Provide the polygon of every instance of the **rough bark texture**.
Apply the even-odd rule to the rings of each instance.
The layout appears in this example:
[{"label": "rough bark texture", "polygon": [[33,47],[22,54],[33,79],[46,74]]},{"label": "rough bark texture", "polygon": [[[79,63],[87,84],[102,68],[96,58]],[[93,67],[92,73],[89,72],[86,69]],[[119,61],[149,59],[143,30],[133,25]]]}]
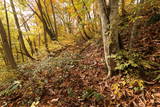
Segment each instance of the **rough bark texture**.
[{"label": "rough bark texture", "polygon": [[3,46],[4,52],[7,59],[7,61],[11,66],[11,67],[15,69],[17,66],[13,56],[13,54],[10,47],[8,42],[7,39],[7,34],[6,33],[3,25],[1,19],[0,20],[0,32],[2,40],[3,44],[2,42]]},{"label": "rough bark texture", "polygon": [[115,62],[113,58],[111,58],[112,53],[113,54],[116,54],[119,49],[118,32],[118,27],[117,23],[118,17],[118,4],[119,0],[99,0],[99,5],[100,13],[102,28],[102,34],[104,47],[105,59],[106,64],[108,69],[108,77],[112,76],[111,75],[111,72],[114,70],[115,66]]}]

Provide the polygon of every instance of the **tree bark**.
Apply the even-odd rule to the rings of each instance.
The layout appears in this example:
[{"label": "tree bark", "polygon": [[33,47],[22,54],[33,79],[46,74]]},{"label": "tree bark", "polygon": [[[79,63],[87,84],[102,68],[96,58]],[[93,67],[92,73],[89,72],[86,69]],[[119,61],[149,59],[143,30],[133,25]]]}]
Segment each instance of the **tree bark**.
[{"label": "tree bark", "polygon": [[3,47],[5,55],[9,64],[10,64],[13,69],[16,69],[17,67],[16,63],[14,59],[13,54],[10,47],[8,42],[7,39],[7,35],[5,31],[5,29],[2,23],[1,18],[0,21],[0,32],[2,40]]},{"label": "tree bark", "polygon": [[121,10],[122,16],[125,16],[125,11],[126,13],[125,8],[125,0],[121,0]]},{"label": "tree bark", "polygon": [[4,5],[6,18],[7,26],[7,28],[8,40],[11,51],[12,51],[12,45],[11,41],[10,28],[9,22],[8,13],[6,5],[6,0],[4,0]]},{"label": "tree bark", "polygon": [[[133,25],[132,29],[129,43],[129,47],[130,49],[133,48],[134,40],[134,39],[138,34],[138,23],[139,25],[138,20],[137,18],[133,24]],[[137,10],[136,14],[135,12],[135,17],[137,17],[141,15],[141,10],[139,10],[141,9]],[[144,3],[144,0],[140,0],[139,3],[140,4]]]},{"label": "tree bark", "polygon": [[20,55],[21,53],[22,62],[25,62],[25,58],[24,55],[21,44],[19,45],[20,49]]},{"label": "tree bark", "polygon": [[44,41],[45,47],[47,52],[50,53],[48,46],[48,41],[46,31],[45,27],[43,25],[44,33]]},{"label": "tree bark", "polygon": [[17,46],[15,46],[16,56],[17,62],[19,62],[19,55]]},{"label": "tree bark", "polygon": [[40,13],[40,15],[30,7],[35,14],[36,12],[36,14],[43,24],[43,26],[44,26],[46,31],[50,37],[51,39],[51,40],[55,41],[53,40],[57,40],[57,35],[56,35],[51,22],[48,16],[43,12],[43,8],[41,3],[40,0],[39,0],[37,1],[36,2],[36,3]]},{"label": "tree bark", "polygon": [[85,1],[83,0],[82,1],[83,4],[85,9],[86,9],[88,16],[88,17],[91,21],[91,17],[90,12],[87,6],[86,5]]},{"label": "tree bark", "polygon": [[21,29],[19,23],[17,15],[13,1],[14,0],[10,0],[11,5],[14,17],[16,26],[18,30],[19,37],[18,38],[23,50],[24,50],[24,51],[27,57],[28,56],[30,59],[35,60],[29,53],[24,43],[24,41]]},{"label": "tree bark", "polygon": [[[53,19],[54,19],[54,28],[55,28],[55,34],[56,34],[56,36],[58,36],[57,22],[56,22],[55,9],[54,9],[54,5],[53,5],[52,0],[50,0],[51,8],[52,8],[52,15],[53,15]],[[57,37],[56,38],[57,38]]]},{"label": "tree bark", "polygon": [[119,0],[99,0],[99,8],[101,20],[102,28],[102,35],[104,48],[105,60],[107,66],[108,72],[108,76],[109,78],[112,74],[112,71],[116,70],[115,69],[116,64],[114,60],[115,59],[111,57],[111,55],[116,54],[118,52],[119,48],[118,31],[117,23],[118,17],[118,4]]}]

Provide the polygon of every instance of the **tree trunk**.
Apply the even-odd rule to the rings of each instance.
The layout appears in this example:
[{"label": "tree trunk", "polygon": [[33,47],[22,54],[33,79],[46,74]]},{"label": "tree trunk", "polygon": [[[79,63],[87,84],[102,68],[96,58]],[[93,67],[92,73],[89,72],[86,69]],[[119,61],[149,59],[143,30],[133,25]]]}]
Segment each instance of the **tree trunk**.
[{"label": "tree trunk", "polygon": [[34,47],[34,51],[37,55],[38,54],[38,50],[35,38],[33,41]]},{"label": "tree trunk", "polygon": [[28,35],[27,41],[30,47],[31,52],[32,56],[34,56],[32,55],[36,52],[34,52],[33,43],[31,40],[29,36]]},{"label": "tree trunk", "polygon": [[[83,23],[81,22],[83,21],[78,12],[77,9],[74,4],[73,0],[71,0],[72,5],[76,14],[77,14],[78,24],[81,25],[82,30],[84,35],[87,39],[91,39],[90,35],[89,37],[85,29],[85,27]],[[81,30],[81,29],[80,28],[80,30]]]},{"label": "tree trunk", "polygon": [[17,62],[19,62],[19,55],[17,46],[15,46],[16,56]]},{"label": "tree trunk", "polygon": [[[26,32],[30,31],[30,28],[27,22],[25,22],[25,19],[22,13],[20,13],[21,18],[24,24],[23,25],[25,29]],[[28,43],[30,48],[31,53],[32,57],[34,53],[33,47],[33,44],[29,36],[30,35],[26,35],[29,37],[26,39]]]},{"label": "tree trunk", "polygon": [[105,60],[108,70],[108,77],[110,77],[112,73],[115,69],[116,64],[113,58],[111,58],[111,55],[116,54],[119,49],[118,34],[117,22],[118,16],[118,4],[119,0],[99,0],[99,8],[101,20],[102,28],[102,32],[103,42],[104,48]]},{"label": "tree trunk", "polygon": [[[129,43],[129,47],[130,49],[133,48],[133,43],[134,45],[133,41],[134,43],[134,39],[138,34],[138,27],[139,23],[138,22],[139,20],[137,18],[133,25],[132,29]],[[137,17],[141,15],[141,10],[139,10],[141,9],[137,10],[136,14],[135,12],[135,17]],[[144,3],[144,0],[140,0],[139,3],[140,4]]]},{"label": "tree trunk", "polygon": [[45,27],[44,28],[44,41],[45,47],[47,52],[50,53],[48,46],[48,42],[47,35]]},{"label": "tree trunk", "polygon": [[40,49],[41,43],[41,36],[42,35],[38,34],[38,45]]},{"label": "tree trunk", "polygon": [[11,65],[11,67],[15,69],[16,67],[17,69],[17,66],[13,56],[13,54],[10,47],[8,42],[7,39],[7,34],[6,33],[3,25],[1,19],[0,20],[0,32],[2,40],[3,47],[5,55],[9,64]]},{"label": "tree trunk", "polygon": [[20,51],[22,60],[22,62],[25,62],[25,60],[22,48],[21,44],[18,46],[20,47]]},{"label": "tree trunk", "polygon": [[44,26],[46,31],[50,37],[51,39],[51,40],[55,41],[53,40],[57,40],[57,35],[56,35],[51,22],[49,17],[44,13],[42,5],[40,1],[41,0],[37,0],[39,1],[36,1],[36,3],[40,13],[40,15],[35,11],[31,8],[33,7],[30,7],[35,14],[36,14],[43,24],[43,26]]},{"label": "tree trunk", "polygon": [[52,13],[54,21],[54,26],[56,37],[57,39],[58,33],[57,24],[56,19],[54,6],[52,2],[52,0],[50,0],[50,2],[52,9]]},{"label": "tree trunk", "polygon": [[125,16],[125,11],[126,13],[125,8],[125,0],[121,0],[121,10],[122,16]]},{"label": "tree trunk", "polygon": [[12,51],[12,45],[11,41],[10,28],[8,14],[6,4],[6,0],[4,0],[4,5],[6,18],[7,24],[7,30],[8,34],[7,32],[8,36],[8,40],[11,51]]},{"label": "tree trunk", "polygon": [[89,19],[91,20],[91,17],[90,12],[84,0],[82,0],[82,2],[84,6],[84,8],[85,8],[87,12],[88,18]]},{"label": "tree trunk", "polygon": [[11,5],[14,16],[16,26],[18,30],[19,37],[18,38],[23,50],[24,50],[25,53],[27,57],[28,57],[33,60],[35,60],[29,53],[24,43],[22,32],[20,27],[17,15],[13,1],[14,0],[10,0]]}]

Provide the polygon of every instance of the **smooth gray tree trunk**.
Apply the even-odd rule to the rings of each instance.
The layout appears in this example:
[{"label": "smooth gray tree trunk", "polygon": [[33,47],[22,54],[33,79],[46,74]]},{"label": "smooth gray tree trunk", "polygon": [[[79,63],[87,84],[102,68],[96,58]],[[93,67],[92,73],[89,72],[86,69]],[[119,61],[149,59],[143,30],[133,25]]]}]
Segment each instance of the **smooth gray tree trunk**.
[{"label": "smooth gray tree trunk", "polygon": [[119,0],[98,0],[99,2],[99,9],[101,21],[102,27],[102,32],[103,42],[104,48],[105,60],[108,70],[108,77],[110,77],[112,73],[113,69],[114,71],[115,69],[116,64],[114,60],[111,56],[114,54],[116,54],[119,50],[118,32],[118,23],[117,25],[118,19],[118,4]]}]

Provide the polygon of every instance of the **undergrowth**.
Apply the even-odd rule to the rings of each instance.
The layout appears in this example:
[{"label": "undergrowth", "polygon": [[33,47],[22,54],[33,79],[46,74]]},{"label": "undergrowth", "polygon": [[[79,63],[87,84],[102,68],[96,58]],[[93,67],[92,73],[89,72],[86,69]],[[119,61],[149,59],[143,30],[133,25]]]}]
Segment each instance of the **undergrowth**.
[{"label": "undergrowth", "polygon": [[111,57],[114,57],[116,61],[117,66],[115,67],[116,71],[119,71],[124,73],[125,74],[129,74],[141,77],[142,79],[153,80],[160,80],[159,76],[160,76],[159,73],[160,72],[159,69],[160,64],[159,64],[155,62],[151,61],[145,59],[142,54],[131,51],[127,51],[121,50],[123,51],[119,51],[117,55]]},{"label": "undergrowth", "polygon": [[[132,104],[131,100],[132,100],[144,92],[146,88],[145,80],[150,81],[159,81],[158,74],[158,69],[159,64],[146,60],[141,54],[129,51],[120,51],[117,55],[111,56],[114,57],[117,63],[116,71],[113,73],[117,75],[114,75],[111,79],[106,79],[105,70],[105,66],[104,61],[102,57],[102,52],[97,43],[89,41],[86,47],[80,48],[71,48],[67,49],[59,54],[59,56],[55,57],[46,56],[42,61],[39,61],[22,65],[20,66],[18,75],[15,77],[16,73],[5,71],[4,75],[7,75],[3,81],[6,81],[8,78],[17,77],[9,83],[4,85],[0,89],[0,105],[10,105],[10,104],[14,105],[29,106],[34,107],[43,104],[60,106],[61,107],[66,105],[69,107],[72,105],[75,106],[84,105],[82,106],[97,105],[104,107],[107,105],[115,106],[118,103],[123,106],[128,104]],[[73,50],[78,50],[75,52],[79,52],[82,54],[74,53],[73,54]],[[91,49],[93,52],[88,53]]]}]

